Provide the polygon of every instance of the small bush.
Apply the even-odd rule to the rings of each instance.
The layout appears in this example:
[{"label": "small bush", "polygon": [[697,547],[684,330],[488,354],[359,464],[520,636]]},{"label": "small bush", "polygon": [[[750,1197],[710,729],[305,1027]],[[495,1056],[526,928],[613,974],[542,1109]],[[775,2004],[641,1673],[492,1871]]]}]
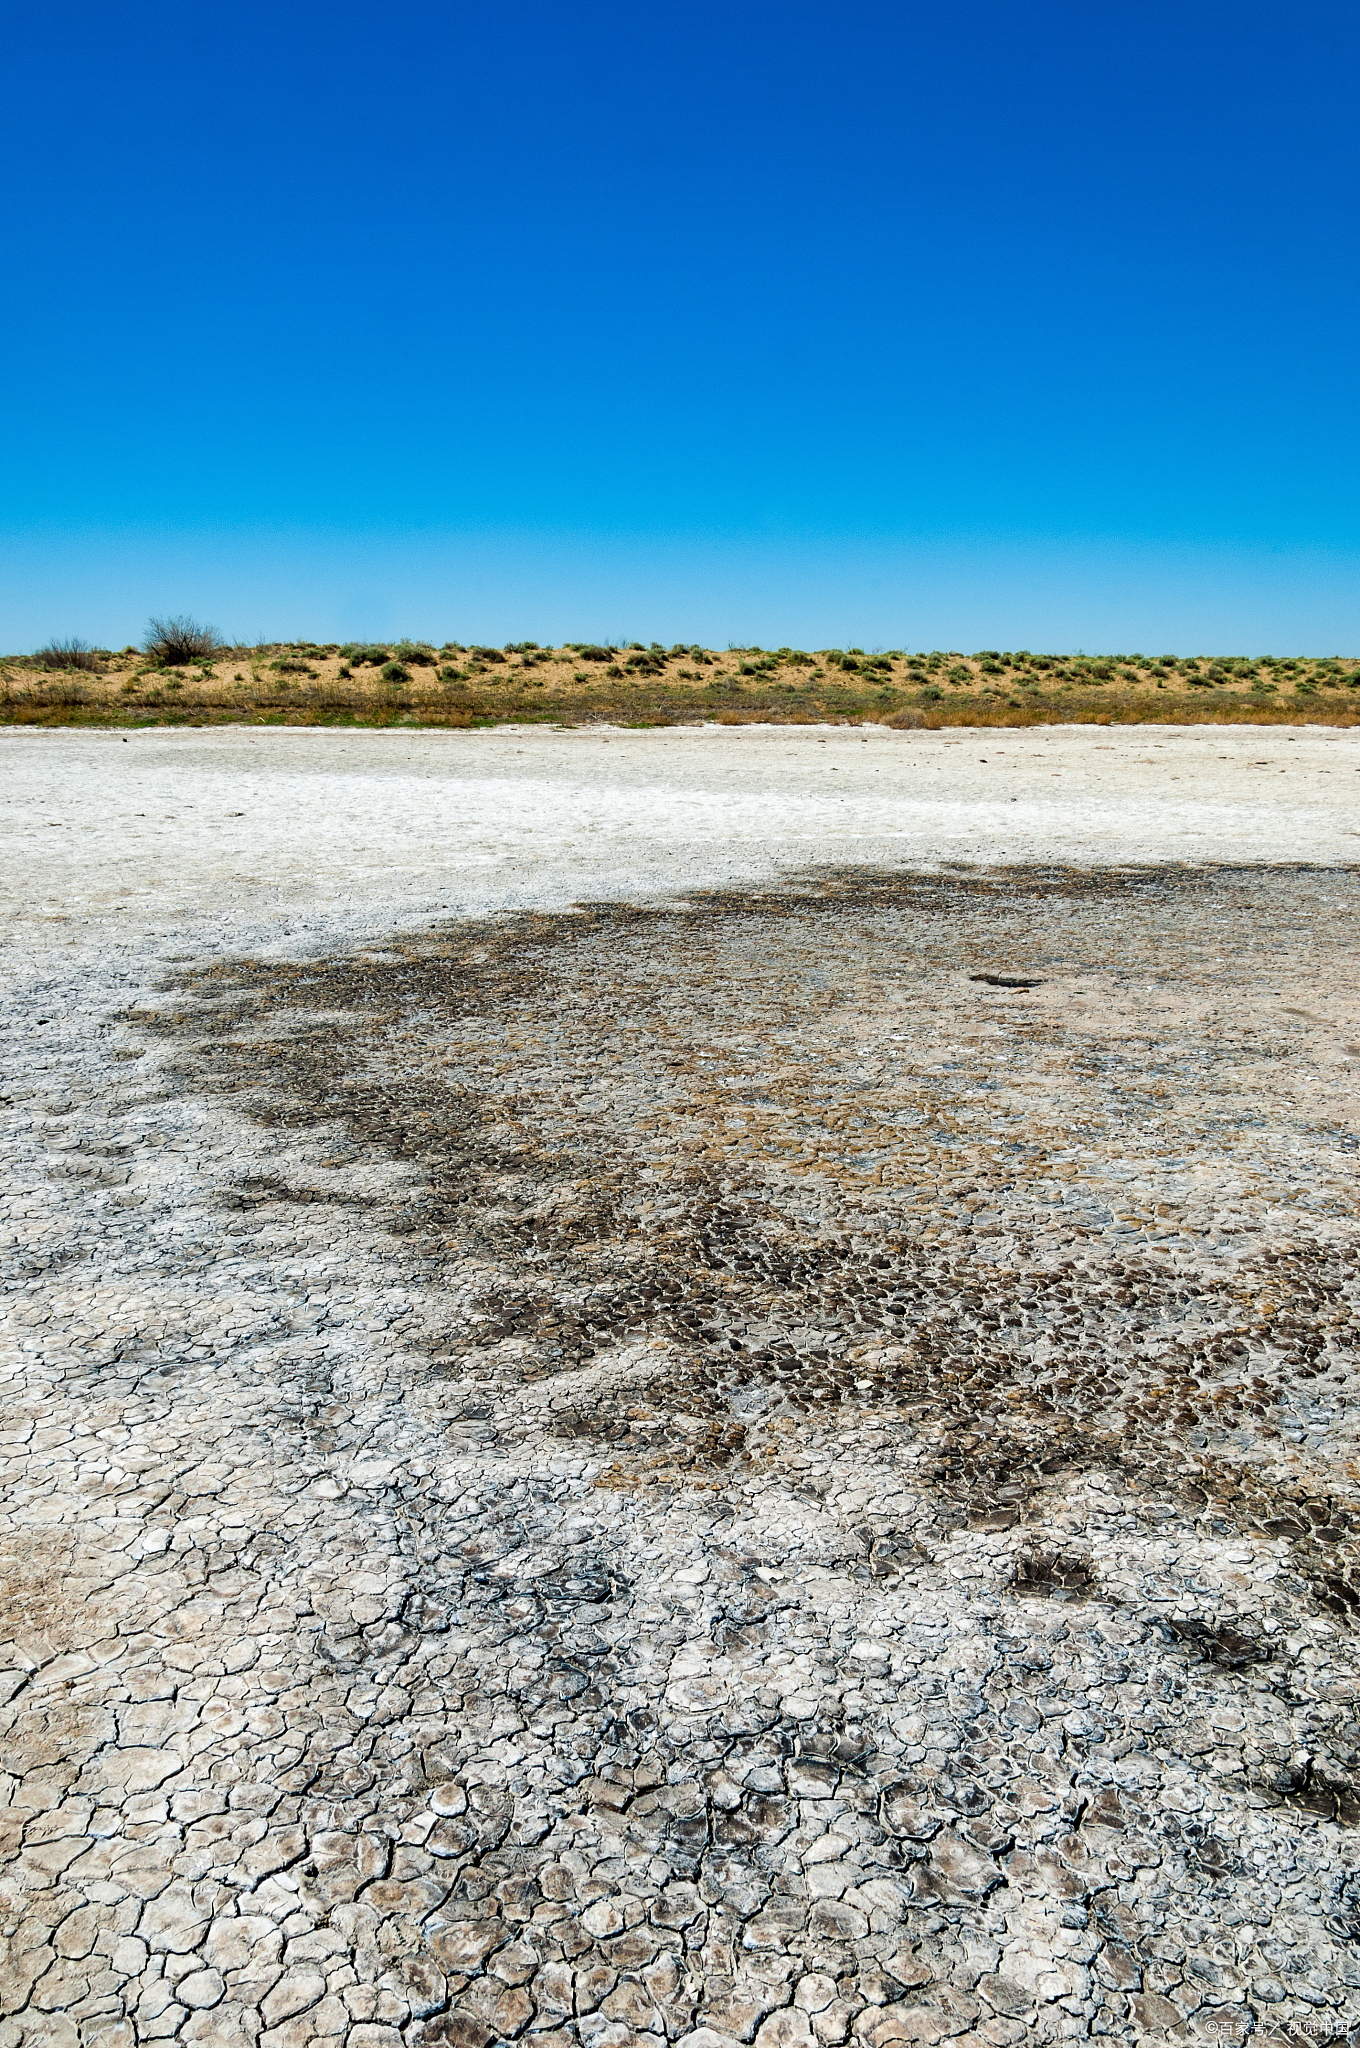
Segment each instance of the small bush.
[{"label": "small bush", "polygon": [[397,661],[419,666],[434,666],[436,661],[435,651],[429,644],[404,641],[397,644],[393,651],[394,657]]},{"label": "small bush", "polygon": [[151,618],[142,644],[147,657],[165,666],[180,666],[199,659],[211,659],[225,645],[213,627],[201,625],[187,616]]},{"label": "small bush", "polygon": [[98,654],[83,640],[72,636],[64,638],[55,638],[34,654],[34,662],[44,670],[75,670],[94,671],[98,665]]},{"label": "small bush", "polygon": [[389,660],[389,650],[386,646],[372,645],[351,645],[343,646],[339,651],[343,660],[354,666],[372,666],[379,667]]},{"label": "small bush", "polygon": [[384,683],[399,684],[410,680],[411,670],[400,660],[389,660],[380,671],[380,678]]},{"label": "small bush", "polygon": [[614,658],[615,650],[605,646],[591,645],[583,645],[576,650],[582,660],[605,663],[611,663]]},{"label": "small bush", "polygon": [[505,655],[500,649],[480,646],[470,649],[470,659],[487,664],[505,664]]}]

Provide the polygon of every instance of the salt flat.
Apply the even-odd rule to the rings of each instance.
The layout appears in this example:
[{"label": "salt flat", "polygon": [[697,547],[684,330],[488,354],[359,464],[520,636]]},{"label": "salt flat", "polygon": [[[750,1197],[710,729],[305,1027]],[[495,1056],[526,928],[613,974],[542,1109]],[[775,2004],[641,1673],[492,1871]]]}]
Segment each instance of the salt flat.
[{"label": "salt flat", "polygon": [[1248,860],[1344,861],[1354,857],[1360,825],[1360,742],[1352,731],[1240,727],[1056,727],[971,733],[780,727],[434,733],[288,729],[148,729],[137,734],[0,731],[5,899],[17,909],[59,906],[80,917],[127,907],[208,919],[225,934],[236,918],[261,924],[252,941],[305,919],[313,929],[348,933],[365,914],[400,919],[529,903],[557,907],[583,893],[649,891],[759,877],[805,862]]},{"label": "salt flat", "polygon": [[1340,2039],[1360,2021],[1360,1756],[1352,1622],[1360,1609],[1355,1180],[1360,1034],[1353,990],[1360,745],[1328,730],[1107,728],[945,733],[776,728],[434,734],[265,729],[1,734],[5,1019],[3,1692],[6,1805],[0,2046],[164,2041],[390,2048],[726,2044]]}]

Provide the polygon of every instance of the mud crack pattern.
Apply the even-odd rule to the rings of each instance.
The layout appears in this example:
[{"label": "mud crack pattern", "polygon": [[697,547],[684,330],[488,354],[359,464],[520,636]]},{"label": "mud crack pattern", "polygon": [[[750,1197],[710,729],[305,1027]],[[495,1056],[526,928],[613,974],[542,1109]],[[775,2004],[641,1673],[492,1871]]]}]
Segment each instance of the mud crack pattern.
[{"label": "mud crack pattern", "polygon": [[950,877],[845,873],[778,890],[459,926],[344,958],[190,969],[159,1005],[125,1017],[96,1091],[53,1072],[11,1091],[10,1476],[3,2047],[150,2042],[446,2048],[843,2043],[1351,2039],[1360,2020],[1360,1766],[1352,1624],[1360,1609],[1354,1077],[1348,959],[1357,877],[1333,870],[1026,871]]}]

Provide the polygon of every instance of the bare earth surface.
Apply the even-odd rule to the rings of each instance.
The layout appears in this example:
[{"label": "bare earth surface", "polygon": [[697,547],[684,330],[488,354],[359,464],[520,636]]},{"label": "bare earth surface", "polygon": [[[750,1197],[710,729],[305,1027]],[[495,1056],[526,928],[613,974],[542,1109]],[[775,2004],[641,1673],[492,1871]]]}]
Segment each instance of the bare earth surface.
[{"label": "bare earth surface", "polygon": [[1360,2039],[1360,1381],[1356,1360],[1360,740],[1324,729],[1142,728],[949,733],[757,728],[636,733],[8,732],[0,736],[6,1003],[0,1696],[3,1706],[0,2048],[123,2048],[150,2041],[326,2048],[628,2048],[1169,2040],[1291,2043]]}]

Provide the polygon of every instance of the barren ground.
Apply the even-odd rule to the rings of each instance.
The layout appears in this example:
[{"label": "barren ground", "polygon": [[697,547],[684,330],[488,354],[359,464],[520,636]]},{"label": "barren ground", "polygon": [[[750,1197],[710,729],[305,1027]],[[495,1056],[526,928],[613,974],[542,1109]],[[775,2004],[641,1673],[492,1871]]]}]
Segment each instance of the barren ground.
[{"label": "barren ground", "polygon": [[1360,1731],[1354,1718],[1360,1557],[1355,1194],[1360,1036],[1353,987],[1360,741],[1342,731],[1049,729],[993,735],[882,731],[10,733],[1,738],[6,1027],[1,1686],[5,1793],[0,2048],[119,2048],[159,2040],[270,2048],[627,2048],[1169,2040],[1315,2042],[1360,2036]]}]

